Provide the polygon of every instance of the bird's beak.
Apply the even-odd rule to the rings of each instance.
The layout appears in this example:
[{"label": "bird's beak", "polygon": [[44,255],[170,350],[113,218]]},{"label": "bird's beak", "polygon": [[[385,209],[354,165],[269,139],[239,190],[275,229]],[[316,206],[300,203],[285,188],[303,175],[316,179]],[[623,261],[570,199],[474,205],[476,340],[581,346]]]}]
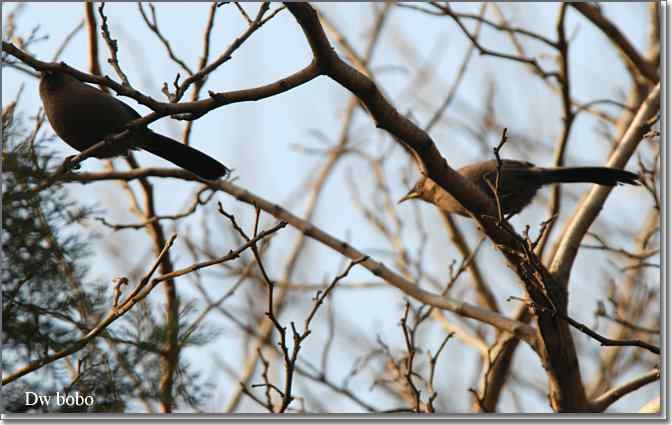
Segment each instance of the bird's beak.
[{"label": "bird's beak", "polygon": [[399,204],[408,200],[415,199],[420,197],[420,193],[418,193],[415,189],[411,189],[407,194],[398,201],[398,205]]}]

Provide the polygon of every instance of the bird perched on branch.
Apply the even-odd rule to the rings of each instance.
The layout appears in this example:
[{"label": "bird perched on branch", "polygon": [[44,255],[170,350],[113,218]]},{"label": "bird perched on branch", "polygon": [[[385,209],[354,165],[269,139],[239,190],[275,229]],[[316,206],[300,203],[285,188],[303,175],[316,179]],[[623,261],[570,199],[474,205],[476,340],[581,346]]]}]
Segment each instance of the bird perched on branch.
[{"label": "bird perched on branch", "polygon": [[[548,168],[538,167],[529,162],[512,160],[502,160],[498,194],[503,214],[511,216],[518,213],[530,204],[539,189],[545,185],[564,183],[591,183],[607,186],[614,186],[620,183],[639,185],[639,176],[631,172],[611,167],[566,167]],[[445,212],[458,214],[464,216],[469,216],[467,210],[453,197],[429,178],[423,176],[407,194],[398,203],[413,199],[421,199],[435,205]],[[470,164],[459,169],[458,173],[468,179],[496,203],[494,191],[496,185],[498,164],[496,160],[490,160]]]},{"label": "bird perched on branch", "polygon": [[[43,72],[39,87],[40,95],[49,121],[56,134],[75,150],[83,151],[108,137],[123,132],[127,124],[141,117],[133,108],[112,96],[94,87],[81,82],[69,74],[53,71]],[[147,128],[133,129],[128,137],[105,146],[93,155],[98,158],[109,158],[125,154],[131,149],[142,149],[169,161],[205,179],[217,179],[227,174],[230,170],[217,160],[189,146],[154,132]]]}]

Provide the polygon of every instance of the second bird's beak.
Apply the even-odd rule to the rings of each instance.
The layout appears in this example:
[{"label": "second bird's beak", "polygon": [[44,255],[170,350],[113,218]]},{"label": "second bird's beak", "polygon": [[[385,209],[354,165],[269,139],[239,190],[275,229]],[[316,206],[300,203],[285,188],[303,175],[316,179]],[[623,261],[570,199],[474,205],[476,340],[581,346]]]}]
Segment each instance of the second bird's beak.
[{"label": "second bird's beak", "polygon": [[420,198],[420,193],[419,193],[413,188],[403,197],[398,201],[398,205],[399,204],[408,200],[419,198]]}]

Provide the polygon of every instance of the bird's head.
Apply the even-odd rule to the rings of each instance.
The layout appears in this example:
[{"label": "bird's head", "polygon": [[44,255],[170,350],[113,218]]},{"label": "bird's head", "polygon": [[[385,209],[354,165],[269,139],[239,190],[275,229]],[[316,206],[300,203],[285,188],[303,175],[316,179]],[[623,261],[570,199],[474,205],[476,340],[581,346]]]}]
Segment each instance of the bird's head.
[{"label": "bird's head", "polygon": [[408,200],[417,199],[421,199],[428,200],[427,197],[428,195],[426,185],[427,177],[423,176],[411,189],[407,194],[398,201],[398,205],[399,204]]},{"label": "bird's head", "polygon": [[41,72],[41,76],[40,85],[41,90],[57,91],[67,84],[71,80],[75,78],[61,72],[50,70],[46,70]]}]

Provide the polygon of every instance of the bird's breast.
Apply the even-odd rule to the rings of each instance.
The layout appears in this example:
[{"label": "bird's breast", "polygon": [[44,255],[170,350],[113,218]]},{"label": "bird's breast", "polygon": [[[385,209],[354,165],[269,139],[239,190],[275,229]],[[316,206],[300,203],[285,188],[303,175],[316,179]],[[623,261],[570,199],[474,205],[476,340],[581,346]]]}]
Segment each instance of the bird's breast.
[{"label": "bird's breast", "polygon": [[[49,121],[55,133],[69,145],[80,152],[102,140],[107,136],[115,134],[123,130],[125,124],[116,114],[88,101],[86,97],[76,96],[56,96],[45,103],[45,110]],[[94,156],[100,158],[106,158],[122,154],[127,151],[131,141],[120,143],[102,150]]]}]

